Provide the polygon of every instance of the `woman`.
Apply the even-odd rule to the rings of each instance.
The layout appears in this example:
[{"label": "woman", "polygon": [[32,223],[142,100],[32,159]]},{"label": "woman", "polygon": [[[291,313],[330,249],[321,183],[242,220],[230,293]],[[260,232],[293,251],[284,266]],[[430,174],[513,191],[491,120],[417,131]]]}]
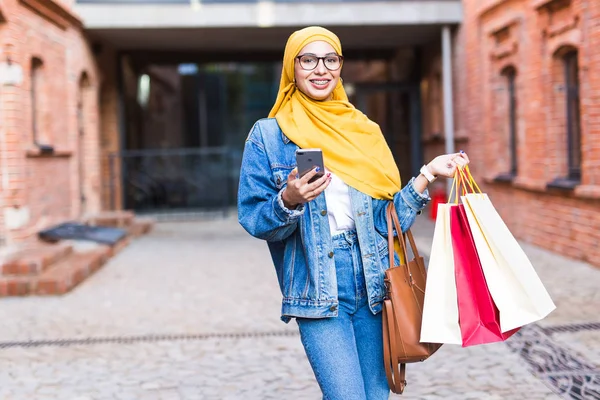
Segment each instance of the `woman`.
[{"label": "woman", "polygon": [[[429,199],[426,187],[437,176],[452,177],[457,167],[468,164],[468,157],[463,153],[439,156],[421,170],[421,174],[401,189],[399,171],[379,127],[349,103],[340,79],[343,58],[340,41],[335,34],[321,27],[309,27],[293,33],[288,40],[285,50],[279,93],[269,118],[260,120],[253,127],[246,141],[241,170],[238,201],[239,222],[251,235],[266,240],[274,263],[282,295],[282,321],[296,319],[305,351],[325,399],[387,399],[389,395],[383,360],[381,309],[385,293],[383,279],[388,263],[385,210],[389,201],[394,201],[403,230],[407,230]],[[315,169],[302,177],[297,176],[295,151],[299,148],[322,148],[326,173],[312,184],[308,181],[319,172]]]}]

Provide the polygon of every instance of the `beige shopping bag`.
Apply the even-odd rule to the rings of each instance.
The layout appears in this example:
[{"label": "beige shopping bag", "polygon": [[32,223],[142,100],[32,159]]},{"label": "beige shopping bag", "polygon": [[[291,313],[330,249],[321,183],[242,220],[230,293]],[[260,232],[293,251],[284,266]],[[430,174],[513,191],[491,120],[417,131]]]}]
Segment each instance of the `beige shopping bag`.
[{"label": "beige shopping bag", "polygon": [[450,231],[450,215],[449,211],[453,204],[439,204],[430,257],[426,283],[420,341],[426,343],[462,344],[462,338],[459,324],[456,282],[454,268],[454,261]]},{"label": "beige shopping bag", "polygon": [[486,280],[490,293],[499,310],[501,330],[505,332],[542,319],[556,308],[553,302],[524,251],[509,230],[486,194],[482,193],[472,193],[464,195],[462,199]]}]

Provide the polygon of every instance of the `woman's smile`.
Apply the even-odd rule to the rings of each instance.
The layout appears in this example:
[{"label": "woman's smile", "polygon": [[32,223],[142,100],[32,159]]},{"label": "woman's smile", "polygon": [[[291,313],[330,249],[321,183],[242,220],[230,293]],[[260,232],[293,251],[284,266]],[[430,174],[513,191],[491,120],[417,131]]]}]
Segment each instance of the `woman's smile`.
[{"label": "woman's smile", "polygon": [[331,81],[332,80],[326,79],[311,79],[310,81],[314,87],[318,90],[326,90],[329,85]]}]

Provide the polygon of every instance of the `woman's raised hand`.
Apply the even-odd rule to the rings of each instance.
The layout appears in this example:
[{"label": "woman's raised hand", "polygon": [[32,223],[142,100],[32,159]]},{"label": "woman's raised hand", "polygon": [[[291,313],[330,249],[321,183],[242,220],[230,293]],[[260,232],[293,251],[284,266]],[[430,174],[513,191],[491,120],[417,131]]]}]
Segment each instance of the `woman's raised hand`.
[{"label": "woman's raised hand", "polygon": [[467,153],[461,152],[452,154],[440,155],[430,162],[427,166],[431,174],[435,176],[442,176],[448,178],[454,178],[457,168],[463,168],[470,163]]},{"label": "woman's raised hand", "polygon": [[318,166],[300,178],[296,177],[298,173],[297,168],[293,169],[288,176],[287,181],[287,186],[282,194],[282,198],[285,206],[289,209],[294,209],[299,205],[310,201],[314,199],[325,190],[331,181],[331,174],[329,173],[325,174],[310,184],[309,180],[315,176],[319,171]]}]

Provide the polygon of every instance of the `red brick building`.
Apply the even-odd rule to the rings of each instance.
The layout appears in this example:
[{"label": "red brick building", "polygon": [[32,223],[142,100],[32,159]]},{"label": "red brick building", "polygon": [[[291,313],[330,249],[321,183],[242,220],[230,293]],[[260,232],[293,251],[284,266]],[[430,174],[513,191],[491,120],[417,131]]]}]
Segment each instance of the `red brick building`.
[{"label": "red brick building", "polygon": [[0,174],[2,178],[0,194],[2,209],[0,216],[0,238],[10,243],[17,242],[52,224],[100,210],[100,170],[98,106],[100,77],[90,46],[84,36],[82,21],[71,12],[69,3],[49,0],[3,0],[0,4],[0,63],[3,73],[0,86]]},{"label": "red brick building", "polygon": [[466,145],[473,162],[473,168],[505,220],[517,237],[561,254],[600,265],[600,74],[600,2],[593,0],[463,0],[464,20],[456,38],[458,53],[456,76],[457,130],[469,140]]}]

